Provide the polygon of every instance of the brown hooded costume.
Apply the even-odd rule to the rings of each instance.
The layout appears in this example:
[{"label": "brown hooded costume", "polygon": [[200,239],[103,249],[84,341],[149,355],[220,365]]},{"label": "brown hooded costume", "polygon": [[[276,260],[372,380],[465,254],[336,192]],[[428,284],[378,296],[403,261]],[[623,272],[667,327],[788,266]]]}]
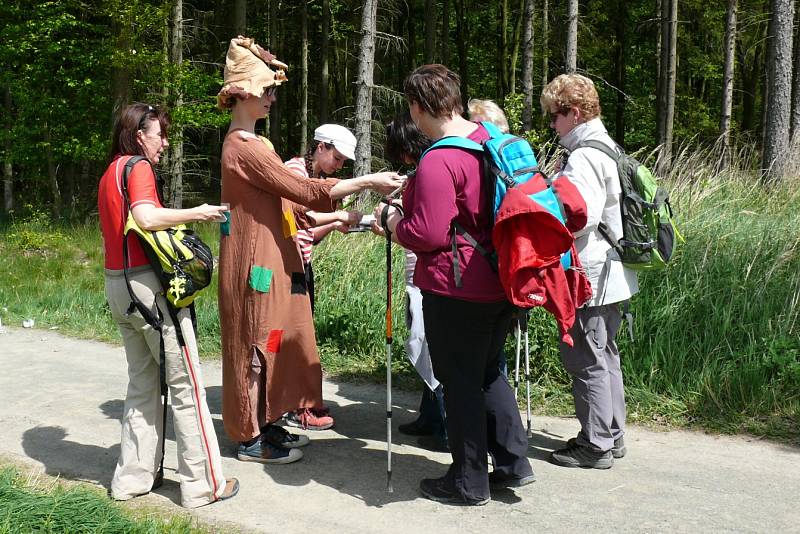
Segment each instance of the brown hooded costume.
[{"label": "brown hooded costume", "polygon": [[[228,132],[222,148],[222,202],[230,204],[229,222],[222,225],[219,267],[219,306],[223,359],[223,421],[226,432],[232,440],[242,442],[259,435],[261,425],[277,420],[283,413],[301,408],[322,407],[321,369],[302,261],[293,236],[297,225],[308,228],[309,222],[304,214],[306,209],[328,212],[336,207],[329,191],[339,180],[305,180],[285,167],[267,140],[242,130]],[[249,39],[232,39],[226,59],[225,83],[218,97],[221,107],[229,107],[233,95],[245,93],[260,97],[265,87],[285,82],[284,65]],[[268,68],[267,63],[278,67],[277,73]]]}]

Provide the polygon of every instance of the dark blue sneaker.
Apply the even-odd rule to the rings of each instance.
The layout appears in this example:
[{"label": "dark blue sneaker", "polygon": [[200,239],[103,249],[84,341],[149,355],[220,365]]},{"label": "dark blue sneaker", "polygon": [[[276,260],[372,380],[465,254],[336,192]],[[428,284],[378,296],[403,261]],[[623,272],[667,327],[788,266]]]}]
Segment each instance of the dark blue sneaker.
[{"label": "dark blue sneaker", "polygon": [[250,446],[240,443],[237,453],[237,457],[240,461],[261,463],[266,464],[288,464],[299,460],[303,457],[303,453],[298,448],[290,449],[283,447],[276,447],[265,440],[259,439]]}]

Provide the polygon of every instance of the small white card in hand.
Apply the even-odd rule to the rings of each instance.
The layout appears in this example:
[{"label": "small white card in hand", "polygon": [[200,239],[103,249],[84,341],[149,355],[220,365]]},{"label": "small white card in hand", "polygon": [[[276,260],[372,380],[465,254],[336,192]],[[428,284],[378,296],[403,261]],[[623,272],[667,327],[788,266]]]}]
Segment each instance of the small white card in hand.
[{"label": "small white card in hand", "polygon": [[352,226],[347,230],[350,232],[362,232],[369,231],[375,219],[373,215],[364,215],[359,222]]}]

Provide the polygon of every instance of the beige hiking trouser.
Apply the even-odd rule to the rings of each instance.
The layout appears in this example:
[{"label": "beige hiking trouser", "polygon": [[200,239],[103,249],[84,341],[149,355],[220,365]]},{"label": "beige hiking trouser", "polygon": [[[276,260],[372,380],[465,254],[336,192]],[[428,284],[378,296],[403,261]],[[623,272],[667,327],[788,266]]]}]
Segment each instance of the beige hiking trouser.
[{"label": "beige hiking trouser", "polygon": [[[163,318],[164,351],[166,364],[166,380],[169,387],[178,457],[178,473],[180,481],[182,505],[188,508],[198,507],[215,501],[223,493],[225,486],[216,434],[207,404],[194,331],[188,309],[181,309],[177,315],[187,347],[181,348],[158,280],[150,267],[129,269],[129,278],[134,292],[144,305],[155,311],[155,300]],[[159,377],[160,333],[147,324],[138,311],[126,314],[131,301],[122,271],[106,270],[105,279],[106,295],[112,314],[120,329],[127,357],[129,380],[122,419],[121,452],[111,484],[112,498],[124,501],[150,491],[160,462],[163,416]]]}]

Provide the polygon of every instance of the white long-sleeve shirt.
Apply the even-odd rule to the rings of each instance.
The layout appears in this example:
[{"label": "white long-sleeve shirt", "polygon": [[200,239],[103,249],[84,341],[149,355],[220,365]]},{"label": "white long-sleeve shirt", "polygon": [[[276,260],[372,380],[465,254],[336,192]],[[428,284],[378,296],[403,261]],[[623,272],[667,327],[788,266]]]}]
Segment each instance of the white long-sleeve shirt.
[{"label": "white long-sleeve shirt", "polygon": [[[588,306],[597,306],[627,300],[638,291],[638,280],[635,272],[624,267],[617,255],[598,229],[601,220],[606,225],[612,238],[617,241],[623,235],[620,208],[621,188],[616,163],[609,157],[595,148],[575,148],[584,141],[595,140],[615,149],[616,146],[598,117],[574,128],[559,141],[571,153],[562,172],[578,189],[587,205],[587,225],[575,234],[577,251],[593,288],[593,296]],[[609,253],[614,260],[608,263],[607,274],[602,271]]]}]

